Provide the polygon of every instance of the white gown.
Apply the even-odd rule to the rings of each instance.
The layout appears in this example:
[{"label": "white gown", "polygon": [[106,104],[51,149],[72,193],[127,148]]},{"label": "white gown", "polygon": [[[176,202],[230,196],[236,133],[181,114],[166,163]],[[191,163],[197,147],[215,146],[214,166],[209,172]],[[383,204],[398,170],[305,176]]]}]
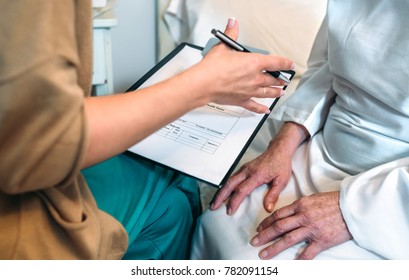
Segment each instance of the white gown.
[{"label": "white gown", "polygon": [[[354,239],[320,253],[316,259],[409,259],[409,130],[409,27],[409,0],[368,0],[364,1],[342,0],[329,0],[326,17],[320,29],[309,60],[309,69],[303,77],[297,90],[272,116],[267,126],[277,128],[283,121],[292,121],[304,125],[312,137],[298,149],[293,160],[293,175],[289,184],[281,195],[276,209],[288,204],[297,198],[319,192],[339,190],[341,212]],[[252,247],[249,243],[259,223],[267,216],[262,203],[267,186],[261,186],[248,197],[233,216],[227,216],[225,206],[216,211],[206,211],[201,218],[193,240],[192,259],[258,259],[259,248]],[[247,158],[253,158],[266,148],[269,140],[258,138],[247,153]],[[302,243],[279,254],[276,259],[294,259]]]}]

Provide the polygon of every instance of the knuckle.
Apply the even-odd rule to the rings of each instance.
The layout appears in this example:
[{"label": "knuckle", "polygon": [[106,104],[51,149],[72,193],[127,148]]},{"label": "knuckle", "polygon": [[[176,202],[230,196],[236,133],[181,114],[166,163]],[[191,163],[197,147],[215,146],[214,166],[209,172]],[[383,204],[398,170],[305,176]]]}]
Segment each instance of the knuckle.
[{"label": "knuckle", "polygon": [[307,212],[307,211],[310,207],[309,197],[301,197],[298,201],[294,202],[296,203],[296,209],[300,212]]},{"label": "knuckle", "polygon": [[300,254],[299,259],[302,260],[310,260],[314,258],[315,256],[316,255],[312,253],[312,251],[305,249],[307,250],[305,250]]},{"label": "knuckle", "polygon": [[[264,74],[261,73],[257,75],[254,80],[254,87],[258,88],[264,85],[265,85],[269,84],[268,79],[265,74]],[[264,91],[260,91],[261,95],[263,92]]]},{"label": "knuckle", "polygon": [[293,245],[294,244],[298,243],[296,238],[294,234],[292,232],[288,232],[290,233],[285,234],[282,238],[283,241],[287,244]]},{"label": "knuckle", "polygon": [[273,96],[280,96],[281,94],[281,88],[274,87],[270,87],[272,97]]},{"label": "knuckle", "polygon": [[308,197],[302,196],[304,197],[301,197],[298,201],[299,208],[300,207],[306,206],[306,205],[308,201]]},{"label": "knuckle", "polygon": [[302,222],[303,220],[303,224],[307,225],[308,223],[309,225],[312,220],[310,213],[307,211],[302,211],[298,213],[298,214],[301,219]]},{"label": "knuckle", "polygon": [[280,66],[280,69],[289,69],[292,64],[293,63],[290,63],[288,59],[281,57],[276,57],[277,64]]},{"label": "knuckle", "polygon": [[306,248],[300,255],[299,259],[307,260],[311,260],[315,258],[318,254],[318,253],[322,251],[322,249],[318,244],[314,243],[310,243]]},{"label": "knuckle", "polygon": [[264,70],[263,67],[264,63],[262,62],[264,62],[262,58],[262,56],[257,54],[257,55],[254,56],[254,60],[253,62],[256,68],[256,69],[260,69]]},{"label": "knuckle", "polygon": [[259,239],[263,242],[265,243],[270,241],[272,240],[272,236],[273,236],[269,230],[265,230],[259,233]]},{"label": "knuckle", "polygon": [[271,214],[271,219],[276,221],[280,219],[280,211],[278,210],[274,212]]},{"label": "knuckle", "polygon": [[240,187],[242,188],[237,188],[235,191],[235,195],[242,197],[242,196],[246,196],[250,193],[247,187]]},{"label": "knuckle", "polygon": [[286,224],[283,220],[279,220],[275,222],[272,226],[275,231],[281,233],[286,231]]}]

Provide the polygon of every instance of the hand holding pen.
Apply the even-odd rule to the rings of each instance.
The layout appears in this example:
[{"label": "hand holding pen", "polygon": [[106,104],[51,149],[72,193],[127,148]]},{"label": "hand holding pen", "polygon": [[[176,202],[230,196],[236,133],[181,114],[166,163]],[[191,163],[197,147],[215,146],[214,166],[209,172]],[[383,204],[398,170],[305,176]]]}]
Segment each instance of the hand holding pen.
[{"label": "hand holding pen", "polygon": [[[252,51],[250,51],[228,36],[219,30],[214,29],[211,31],[213,35],[228,46],[237,51],[242,52],[246,52],[250,53]],[[279,79],[287,83],[291,81],[279,71],[266,71],[266,72],[274,77]]]},{"label": "hand holding pen", "polygon": [[[229,50],[223,43],[218,46],[212,47],[210,51],[206,53],[202,60],[190,69],[190,73],[196,72],[198,76],[202,77],[203,84],[196,83],[199,89],[206,88],[207,91],[211,90],[215,95],[211,97],[210,101],[218,104],[239,106],[255,113],[268,114],[275,103],[275,99],[279,98],[285,94],[285,82],[270,75],[266,74],[266,70],[274,71],[279,70],[287,71],[293,68],[293,62],[285,57],[270,55],[265,55],[256,53],[252,54],[244,55],[239,52]],[[234,18],[230,18],[224,32],[229,38],[237,39],[239,31],[238,23]],[[209,98],[205,98],[204,102],[209,102]]]}]

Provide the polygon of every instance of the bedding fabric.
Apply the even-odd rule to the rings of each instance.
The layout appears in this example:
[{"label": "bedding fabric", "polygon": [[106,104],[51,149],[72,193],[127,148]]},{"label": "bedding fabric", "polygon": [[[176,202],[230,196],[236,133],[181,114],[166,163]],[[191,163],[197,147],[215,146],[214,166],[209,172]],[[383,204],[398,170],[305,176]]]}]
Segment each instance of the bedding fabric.
[{"label": "bedding fabric", "polygon": [[308,56],[317,31],[325,14],[327,0],[314,0],[313,2],[301,0],[258,0],[254,1],[242,0],[172,0],[169,5],[165,14],[164,19],[176,43],[187,42],[204,46],[210,37],[212,28],[224,30],[228,17],[234,17],[238,20],[240,27],[239,41],[244,44],[268,51],[272,54],[276,54],[290,58],[295,62],[298,77],[305,73]]},{"label": "bedding fabric", "polygon": [[[406,0],[391,1],[387,0],[365,1],[328,0],[327,16],[317,37],[309,63],[309,69],[303,77],[297,90],[273,115],[277,121],[277,128],[282,121],[291,121],[305,125],[312,138],[301,146],[293,159],[293,177],[280,198],[278,207],[291,203],[295,199],[318,192],[340,191],[340,209],[354,239],[319,254],[316,259],[409,259],[409,203],[409,136],[407,129],[409,122],[409,88],[408,79],[409,19],[407,15],[409,4]],[[262,200],[267,186],[263,186],[251,194],[240,207],[239,211],[232,216],[227,216],[225,206],[217,211],[207,211],[203,216],[196,232],[192,254],[192,259],[257,259],[260,248],[251,247],[249,242],[261,220],[269,214],[264,211]],[[294,259],[303,243],[278,254],[277,259]],[[387,71],[379,71],[380,66]]]}]

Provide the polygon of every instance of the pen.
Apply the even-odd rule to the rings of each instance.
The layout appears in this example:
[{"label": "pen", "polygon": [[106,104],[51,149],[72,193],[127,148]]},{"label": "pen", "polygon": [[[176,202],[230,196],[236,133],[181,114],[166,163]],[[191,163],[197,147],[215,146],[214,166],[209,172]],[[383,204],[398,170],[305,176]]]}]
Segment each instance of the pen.
[{"label": "pen", "polygon": [[[217,38],[230,47],[237,51],[250,53],[250,51],[244,47],[234,40],[232,39],[222,32],[218,30],[214,29],[212,29],[211,33]],[[289,84],[290,80],[279,71],[266,71],[266,72],[274,77],[282,80]]]}]

